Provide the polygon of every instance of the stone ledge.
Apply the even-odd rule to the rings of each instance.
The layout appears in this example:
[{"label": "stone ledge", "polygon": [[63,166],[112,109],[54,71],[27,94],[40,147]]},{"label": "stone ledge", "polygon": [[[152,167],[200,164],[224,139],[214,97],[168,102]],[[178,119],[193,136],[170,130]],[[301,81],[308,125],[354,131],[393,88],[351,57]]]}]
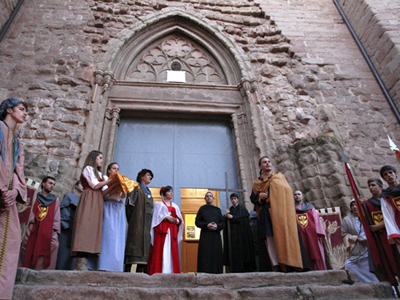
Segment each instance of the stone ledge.
[{"label": "stone ledge", "polygon": [[19,268],[17,272],[16,284],[22,284],[28,286],[42,285],[43,286],[88,286],[88,285],[100,287],[148,287],[146,288],[161,287],[172,288],[201,287],[234,289],[249,288],[256,288],[276,286],[326,285],[333,286],[337,286],[347,283],[353,283],[357,280],[354,274],[345,270],[317,271],[302,273],[277,273],[273,272],[261,273],[209,274],[205,273],[175,274],[155,274],[151,276],[144,274],[113,272],[106,272],[92,271],[88,272],[68,271],[37,271],[25,268]]},{"label": "stone ledge", "polygon": [[60,287],[52,286],[30,286],[16,285],[14,289],[13,299],[24,300],[48,299],[57,300],[79,300],[88,299],[92,300],[115,299],[128,299],[132,300],[141,299],[215,299],[223,300],[228,299],[233,299],[237,300],[242,299],[389,299],[393,298],[391,286],[387,283],[360,283],[352,286],[314,286],[300,287],[296,286],[286,287],[250,288],[235,290],[205,287],[201,288],[164,288],[156,287],[150,288],[128,287],[123,288],[107,287],[99,287],[95,285],[85,287],[81,286]]}]

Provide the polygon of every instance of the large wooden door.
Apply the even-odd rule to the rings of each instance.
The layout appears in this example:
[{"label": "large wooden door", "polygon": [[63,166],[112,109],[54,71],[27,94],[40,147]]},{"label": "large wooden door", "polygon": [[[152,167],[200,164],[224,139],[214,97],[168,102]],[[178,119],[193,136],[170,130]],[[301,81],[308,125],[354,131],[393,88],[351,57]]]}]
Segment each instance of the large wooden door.
[{"label": "large wooden door", "polygon": [[[197,272],[197,262],[198,240],[200,232],[200,228],[194,228],[194,222],[197,212],[201,206],[205,204],[204,196],[209,191],[206,189],[193,189],[183,188],[181,191],[181,210],[185,223],[184,237],[181,246],[181,272],[184,273]],[[213,205],[220,207],[219,202],[218,192],[212,191],[215,201],[214,199]]]}]

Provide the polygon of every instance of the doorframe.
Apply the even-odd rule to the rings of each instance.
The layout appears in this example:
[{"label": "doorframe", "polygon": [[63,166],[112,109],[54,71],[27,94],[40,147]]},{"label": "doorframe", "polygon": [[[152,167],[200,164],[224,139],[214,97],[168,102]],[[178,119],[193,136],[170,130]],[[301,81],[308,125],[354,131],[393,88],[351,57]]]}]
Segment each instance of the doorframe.
[{"label": "doorframe", "polygon": [[[250,60],[241,48],[221,29],[192,12],[179,8],[175,8],[144,17],[129,30],[121,32],[112,42],[116,46],[108,48],[108,51],[101,56],[94,72],[94,79],[92,97],[88,104],[85,135],[82,139],[81,152],[77,170],[83,167],[85,157],[93,149],[101,150],[105,158],[105,165],[111,161],[114,151],[120,113],[128,110],[169,113],[181,113],[209,115],[230,117],[235,148],[236,159],[240,188],[248,190],[258,173],[257,162],[261,153],[266,154],[271,152],[273,141],[268,137],[272,135],[264,123],[265,113],[261,107],[260,82],[254,75],[250,65]],[[228,85],[174,83],[152,82],[135,82],[122,80],[125,68],[143,50],[157,39],[175,32],[182,34],[195,41],[210,53],[222,68]],[[245,192],[245,206],[249,209],[253,208],[249,199],[249,192]]]},{"label": "doorframe", "polygon": [[[250,183],[246,178],[253,178],[252,174],[258,171],[252,161],[253,153],[257,153],[256,145],[252,141],[252,125],[247,115],[243,96],[237,86],[212,86],[181,84],[139,83],[120,81],[116,81],[108,94],[108,105],[105,114],[99,144],[99,150],[103,152],[105,167],[111,162],[114,154],[116,139],[121,113],[125,112],[148,113],[158,112],[164,115],[180,113],[194,115],[207,119],[209,115],[218,118],[218,116],[230,119],[234,147],[240,188],[246,190]],[[244,194],[245,205],[248,209],[252,209],[252,203],[248,200],[250,195],[247,190]],[[160,95],[171,95],[167,99]],[[200,94],[203,98],[197,98]]]}]

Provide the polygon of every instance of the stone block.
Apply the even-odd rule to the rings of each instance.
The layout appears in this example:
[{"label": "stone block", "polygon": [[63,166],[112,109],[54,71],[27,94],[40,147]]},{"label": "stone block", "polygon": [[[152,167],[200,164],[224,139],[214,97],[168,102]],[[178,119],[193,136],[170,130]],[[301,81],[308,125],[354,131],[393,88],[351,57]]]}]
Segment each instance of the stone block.
[{"label": "stone block", "polygon": [[49,154],[56,156],[66,157],[69,158],[73,158],[75,157],[75,153],[76,151],[72,149],[68,149],[54,148],[50,148],[49,150]]},{"label": "stone block", "polygon": [[53,173],[57,171],[58,166],[59,162],[55,161],[50,161],[49,166],[49,168],[50,172],[54,172]]},{"label": "stone block", "polygon": [[72,77],[68,76],[61,76],[56,80],[57,84],[62,85],[67,85],[75,87],[76,86],[79,84],[79,81]]},{"label": "stone block", "polygon": [[71,142],[66,140],[50,139],[46,141],[46,146],[50,148],[55,148],[53,147],[62,148],[70,148],[71,144]]},{"label": "stone block", "polygon": [[29,123],[31,129],[48,128],[50,127],[51,122],[46,120],[36,119],[34,119],[30,121],[30,125]]},{"label": "stone block", "polygon": [[43,121],[44,120],[54,121],[57,120],[57,115],[53,113],[46,113],[48,114],[43,114],[42,117]]},{"label": "stone block", "polygon": [[[311,178],[306,178],[302,180],[302,184],[303,184],[305,190],[303,191],[305,192],[312,189],[317,189],[323,187],[321,179],[319,176],[316,176]],[[306,194],[305,195],[306,197]],[[311,201],[311,198],[310,199]]]},{"label": "stone block", "polygon": [[53,129],[60,131],[67,132],[69,131],[74,132],[75,126],[63,123],[59,121],[55,121],[52,126]]},{"label": "stone block", "polygon": [[320,175],[320,172],[318,167],[316,166],[307,166],[300,169],[300,171],[301,175],[306,178],[313,177]]},{"label": "stone block", "polygon": [[346,196],[348,189],[344,184],[339,184],[335,186],[331,186],[329,181],[328,181],[325,186],[324,191],[325,196],[332,199],[339,199],[345,196]]},{"label": "stone block", "polygon": [[85,119],[83,117],[70,114],[66,114],[61,116],[60,121],[64,122],[65,123],[77,124],[81,124],[83,123]]},{"label": "stone block", "polygon": [[82,100],[74,99],[66,99],[58,98],[55,103],[56,108],[57,107],[61,107],[70,110],[82,110],[86,108],[86,101]]},{"label": "stone block", "polygon": [[48,160],[49,160],[47,156],[42,155],[38,155],[33,159],[32,164],[34,167],[38,167],[44,169],[46,169],[48,165]]}]

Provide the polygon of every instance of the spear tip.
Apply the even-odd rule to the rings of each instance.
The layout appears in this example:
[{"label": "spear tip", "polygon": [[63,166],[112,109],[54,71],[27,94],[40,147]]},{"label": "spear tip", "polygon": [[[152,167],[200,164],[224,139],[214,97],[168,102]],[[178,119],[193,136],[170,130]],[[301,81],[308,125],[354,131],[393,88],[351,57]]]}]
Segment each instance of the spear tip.
[{"label": "spear tip", "polygon": [[341,150],[341,158],[342,162],[348,162],[349,158],[347,156],[344,152],[342,148]]}]

